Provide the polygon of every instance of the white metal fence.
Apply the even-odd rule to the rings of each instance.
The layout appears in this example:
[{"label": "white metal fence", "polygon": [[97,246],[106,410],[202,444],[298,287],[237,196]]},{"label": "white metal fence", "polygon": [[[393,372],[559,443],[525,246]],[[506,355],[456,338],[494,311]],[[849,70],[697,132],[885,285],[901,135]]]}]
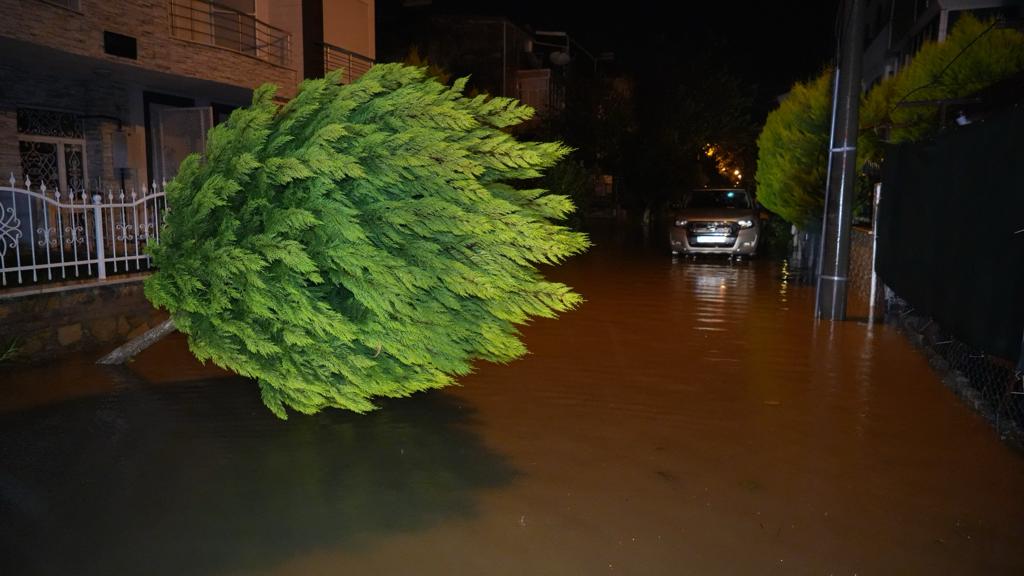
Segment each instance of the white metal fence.
[{"label": "white metal fence", "polygon": [[145,249],[147,242],[158,241],[166,210],[165,195],[162,186],[143,187],[141,191],[110,190],[98,191],[48,189],[44,183],[36,186],[27,177],[21,188],[12,173],[8,182],[11,186],[0,186],[0,288],[93,277],[103,279],[109,275],[146,270],[151,264]]}]

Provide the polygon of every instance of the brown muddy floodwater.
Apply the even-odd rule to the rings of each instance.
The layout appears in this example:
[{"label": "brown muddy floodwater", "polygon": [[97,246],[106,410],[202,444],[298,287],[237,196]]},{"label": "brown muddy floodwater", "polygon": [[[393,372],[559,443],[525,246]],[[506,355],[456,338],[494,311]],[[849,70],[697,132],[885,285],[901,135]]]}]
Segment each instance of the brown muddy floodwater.
[{"label": "brown muddy floodwater", "polygon": [[1024,458],[1000,442],[993,430],[941,384],[922,356],[890,327],[853,322],[830,324],[812,320],[813,289],[783,280],[779,263],[675,262],[662,251],[607,236],[594,250],[551,273],[586,296],[586,305],[556,321],[539,320],[522,330],[532,355],[509,365],[483,365],[458,388],[385,403],[377,413],[361,416],[338,412],[278,421],[261,406],[255,384],[196,365],[178,337],[150,349],[129,369],[95,368],[86,356],[36,368],[0,368],[0,574],[290,575],[409,574],[427,575],[704,574],[1024,574]]}]

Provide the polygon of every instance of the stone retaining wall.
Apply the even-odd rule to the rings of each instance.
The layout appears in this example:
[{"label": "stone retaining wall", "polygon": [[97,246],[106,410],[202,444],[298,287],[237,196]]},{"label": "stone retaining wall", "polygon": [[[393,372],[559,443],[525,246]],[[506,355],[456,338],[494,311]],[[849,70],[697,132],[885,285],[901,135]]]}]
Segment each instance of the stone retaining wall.
[{"label": "stone retaining wall", "polygon": [[[874,237],[871,229],[854,227],[851,234],[848,279],[848,294],[847,313],[849,318],[881,320],[884,315],[884,300],[882,287],[876,278],[872,278],[874,253]],[[872,306],[872,294],[874,298],[874,305]]]},{"label": "stone retaining wall", "polygon": [[14,296],[0,295],[0,349],[6,350],[12,340],[17,344],[13,360],[32,362],[55,358],[64,353],[85,350],[106,351],[142,333],[167,318],[166,312],[155,310],[144,296],[141,277],[129,280],[119,279],[105,284],[76,286],[60,291],[28,293]]}]

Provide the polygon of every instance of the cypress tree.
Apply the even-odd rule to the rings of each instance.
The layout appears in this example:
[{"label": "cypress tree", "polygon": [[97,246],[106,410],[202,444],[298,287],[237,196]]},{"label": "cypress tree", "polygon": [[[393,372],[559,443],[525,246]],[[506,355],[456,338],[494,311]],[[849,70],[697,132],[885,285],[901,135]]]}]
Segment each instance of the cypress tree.
[{"label": "cypress tree", "polygon": [[802,226],[820,216],[824,205],[824,192],[827,167],[832,77],[832,70],[827,70],[811,81],[795,83],[778,108],[769,114],[758,140],[758,153],[756,177],[758,199],[765,207],[789,222]]},{"label": "cypress tree", "polygon": [[998,21],[981,21],[966,11],[958,19],[944,42],[926,42],[910,61],[894,75],[873,88],[862,103],[862,128],[870,131],[871,161],[881,156],[884,143],[897,143],[920,140],[933,136],[943,128],[940,122],[940,107],[936,105],[915,105],[900,107],[901,103],[918,101],[936,102],[962,99],[1024,70],[1024,34],[1012,28],[1000,27]]},{"label": "cypress tree", "polygon": [[149,248],[157,270],[144,284],[152,304],[167,309],[195,355],[257,381],[264,404],[277,416],[287,418],[286,407],[308,415],[329,406],[362,412],[374,409],[373,397],[397,397],[450,384],[471,371],[474,359],[508,363],[527,352],[515,327],[534,316],[552,317],[582,301],[568,286],[546,280],[535,265],[558,263],[589,246],[586,236],[557,223],[575,210],[569,198],[514,186],[516,181],[537,179],[570,151],[560,143],[517,141],[506,129],[529,118],[534,111],[511,99],[464,96],[465,78],[447,87],[413,66],[377,65],[356,82],[341,86],[338,74],[303,82],[296,97],[282,107],[274,102],[272,84],[256,89],[251,107],[234,111],[228,121],[210,130],[205,156],[190,155],[166,188],[169,211],[158,243]]},{"label": "cypress tree", "polygon": [[[904,102],[923,101],[927,104],[964,98],[1024,70],[1024,35],[1015,30],[1000,28],[995,21],[983,22],[965,13],[957,22],[947,39],[943,43],[927,42],[900,71],[872,88],[862,100],[858,141],[858,165],[877,164],[884,158],[886,144],[920,140],[933,136],[943,128],[939,121],[939,105],[899,106]],[[831,105],[831,70],[827,70],[812,81],[795,83],[779,107],[768,116],[758,141],[757,182],[759,199],[765,207],[792,223],[802,226],[819,217],[823,210]]]}]

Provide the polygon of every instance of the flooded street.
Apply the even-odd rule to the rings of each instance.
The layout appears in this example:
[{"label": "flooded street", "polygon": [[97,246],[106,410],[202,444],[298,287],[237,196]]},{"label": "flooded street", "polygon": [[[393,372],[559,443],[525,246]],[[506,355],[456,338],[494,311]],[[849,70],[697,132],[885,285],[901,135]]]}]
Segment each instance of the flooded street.
[{"label": "flooded street", "polygon": [[813,321],[814,288],[785,281],[781,262],[675,261],[660,247],[599,235],[594,249],[551,273],[583,294],[587,303],[557,320],[538,320],[522,330],[531,355],[508,365],[483,364],[458,387],[383,403],[383,409],[363,416],[335,411],[279,422],[260,402],[256,384],[196,364],[178,336],[149,349],[129,368],[97,367],[87,355],[44,367],[0,367],[0,574],[306,575],[323,574],[1024,574],[1024,457],[999,441],[991,427],[947,390],[919,352],[891,327],[854,322],[832,324]]}]

